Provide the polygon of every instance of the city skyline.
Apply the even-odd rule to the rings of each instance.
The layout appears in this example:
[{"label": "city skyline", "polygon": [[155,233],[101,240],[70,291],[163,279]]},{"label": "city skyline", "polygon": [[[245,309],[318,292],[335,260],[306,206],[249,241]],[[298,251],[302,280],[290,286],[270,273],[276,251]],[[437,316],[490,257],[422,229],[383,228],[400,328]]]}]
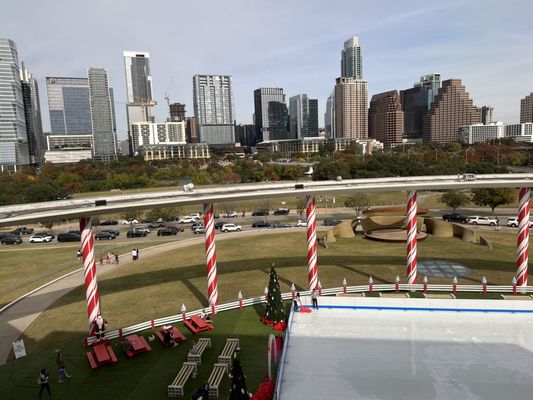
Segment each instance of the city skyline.
[{"label": "city skyline", "polygon": [[[118,4],[106,8],[106,15],[96,15],[98,7],[84,10],[90,17],[83,20],[67,18],[79,8],[69,2],[59,1],[47,6],[47,24],[42,18],[43,8],[23,0],[16,7],[7,4],[0,19],[2,29],[0,36],[10,38],[17,43],[20,58],[44,86],[44,76],[83,76],[88,66],[102,66],[109,71],[110,86],[114,86],[117,105],[127,101],[122,53],[130,48],[150,52],[157,121],[163,121],[168,115],[164,94],[168,92],[171,102],[186,103],[188,114],[192,115],[192,75],[206,73],[232,76],[236,123],[252,123],[253,90],[259,87],[282,87],[288,97],[304,92],[319,100],[319,116],[323,115],[327,98],[340,72],[340,56],[344,41],[354,36],[359,37],[364,54],[363,69],[369,88],[369,97],[382,91],[407,89],[422,75],[434,72],[442,73],[442,80],[456,78],[461,79],[477,106],[490,105],[495,107],[494,118],[509,123],[519,122],[520,101],[533,87],[531,28],[526,22],[532,6],[525,1],[516,2],[511,5],[498,1],[473,1],[465,4],[455,1],[435,6],[416,1],[401,4],[369,5],[362,2],[344,2],[341,8],[313,1],[267,4],[254,1],[233,1],[224,13],[232,16],[231,9],[239,9],[239,23],[226,26],[207,22],[220,18],[215,10],[206,10],[191,2],[169,3],[153,9],[162,21],[147,33],[127,29],[130,18],[134,19],[135,1],[125,8]],[[256,28],[253,16],[259,13],[265,18],[275,14],[280,26],[272,35],[264,35]],[[201,13],[206,21],[199,30],[193,18],[187,19],[177,28],[171,22],[172,10],[190,14]],[[117,106],[117,136],[123,140],[127,133],[125,107]],[[177,52],[171,51],[172,44],[168,38],[173,35],[194,38]],[[41,100],[44,130],[49,132],[48,109],[45,94],[41,90]],[[94,32],[85,21],[96,21],[102,30],[90,37],[85,32]],[[23,31],[17,22],[23,19],[27,22]],[[281,17],[276,11],[280,6],[286,10]],[[230,47],[220,46],[220,42],[232,43]],[[296,11],[301,18],[295,19],[291,17]],[[335,30],[319,28],[333,25]]]}]

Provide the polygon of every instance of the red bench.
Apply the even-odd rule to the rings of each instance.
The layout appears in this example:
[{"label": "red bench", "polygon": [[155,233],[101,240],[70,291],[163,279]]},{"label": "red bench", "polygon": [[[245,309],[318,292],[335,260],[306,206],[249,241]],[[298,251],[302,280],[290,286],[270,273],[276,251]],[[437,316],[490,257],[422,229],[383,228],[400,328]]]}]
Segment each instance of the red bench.
[{"label": "red bench", "polygon": [[205,321],[205,320],[198,316],[192,316],[188,319],[184,320],[184,323],[187,327],[189,329],[195,334],[201,332],[202,332],[214,329],[212,323],[208,322]]},{"label": "red bench", "polygon": [[97,365],[93,355],[91,352],[87,352],[86,354],[92,369],[97,369],[98,367],[98,365]]},{"label": "red bench", "polygon": [[86,355],[91,366],[91,368],[95,369],[107,364],[114,364],[118,362],[118,360],[111,346],[103,342],[97,344],[92,347],[92,351],[87,352]]},{"label": "red bench", "polygon": [[151,351],[151,348],[143,336],[139,336],[135,334],[133,334],[126,337],[125,340],[129,341],[130,345],[130,350],[126,351],[125,353],[128,358],[132,358],[135,355]]},{"label": "red bench", "polygon": [[[178,328],[172,326],[170,330],[171,330],[173,339],[176,342],[183,343],[186,339],[186,337],[180,332]],[[156,333],[156,335],[161,342],[165,345],[164,340],[164,335],[165,329],[162,329]]]}]

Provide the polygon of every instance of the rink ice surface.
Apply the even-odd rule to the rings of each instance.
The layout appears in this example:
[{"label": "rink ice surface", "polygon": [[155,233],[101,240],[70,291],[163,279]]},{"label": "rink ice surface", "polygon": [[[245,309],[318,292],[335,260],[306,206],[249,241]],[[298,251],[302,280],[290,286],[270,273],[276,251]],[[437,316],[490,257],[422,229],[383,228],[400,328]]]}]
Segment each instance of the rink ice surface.
[{"label": "rink ice surface", "polygon": [[[294,313],[282,376],[280,400],[316,399],[425,399],[533,399],[533,313],[381,310],[323,308],[313,313]],[[406,299],[399,302],[410,307],[459,307],[506,308],[533,309],[533,301],[499,301]],[[397,306],[397,299],[357,299],[321,298],[320,303],[331,303],[336,306],[351,302],[358,306]]]}]

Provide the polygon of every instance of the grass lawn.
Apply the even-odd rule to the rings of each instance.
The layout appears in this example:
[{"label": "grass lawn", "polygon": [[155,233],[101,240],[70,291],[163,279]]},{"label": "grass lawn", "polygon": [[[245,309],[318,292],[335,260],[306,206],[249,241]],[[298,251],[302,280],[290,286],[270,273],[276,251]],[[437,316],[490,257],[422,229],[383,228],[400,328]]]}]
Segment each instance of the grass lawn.
[{"label": "grass lawn", "polygon": [[[14,399],[37,398],[39,387],[35,382],[40,368],[46,368],[50,374],[50,382],[53,398],[64,399],[93,399],[103,397],[113,399],[167,399],[167,387],[176,376],[192,343],[190,332],[180,323],[180,329],[187,337],[186,342],[176,348],[164,348],[159,341],[149,342],[152,348],[151,352],[128,359],[123,355],[119,340],[113,341],[113,349],[119,360],[118,364],[104,367],[95,371],[90,368],[83,348],[79,340],[64,341],[60,347],[64,356],[66,368],[73,377],[60,385],[57,381],[57,373],[55,361],[55,348],[39,352],[0,367],[0,396],[2,400]],[[200,388],[209,375],[218,356],[221,352],[227,338],[236,337],[240,340],[241,351],[239,355],[247,380],[248,390],[253,392],[262,379],[267,370],[266,352],[268,337],[273,331],[259,322],[259,313],[263,312],[263,307],[248,307],[242,310],[233,310],[216,315],[213,319],[215,327],[213,331],[194,337],[211,337],[212,347],[205,350],[196,380],[190,378],[185,388],[185,399],[190,399],[193,392]],[[226,398],[229,391],[229,379],[224,376],[220,389],[220,399]],[[81,337],[85,332],[79,331],[76,336]],[[60,329],[53,334],[62,336]],[[153,332],[147,330],[145,337]]]}]

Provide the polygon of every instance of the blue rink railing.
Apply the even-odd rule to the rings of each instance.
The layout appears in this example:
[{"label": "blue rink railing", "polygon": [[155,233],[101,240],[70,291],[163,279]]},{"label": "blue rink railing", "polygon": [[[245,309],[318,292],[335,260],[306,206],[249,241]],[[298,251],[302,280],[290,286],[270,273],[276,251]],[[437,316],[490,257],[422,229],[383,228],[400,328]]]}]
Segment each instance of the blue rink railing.
[{"label": "blue rink railing", "polygon": [[[418,284],[414,285],[406,284],[372,284],[372,292],[379,292],[423,292],[425,285],[427,292],[453,293],[455,285],[455,292],[473,292],[483,294],[484,285],[438,284]],[[183,322],[183,315],[187,318],[204,313],[209,315],[214,312],[210,306],[196,310],[151,320],[115,330],[105,332],[105,338],[110,340],[152,329],[165,325]],[[486,293],[502,293],[533,294],[533,286],[519,287],[511,285],[485,285]],[[321,296],[370,292],[370,285],[365,285],[328,288],[321,289]],[[284,333],[284,343],[277,376],[275,398],[279,398],[282,381],[284,361],[287,347],[290,340],[289,328]],[[241,307],[241,301],[237,300],[215,305],[215,313],[237,309]],[[266,303],[265,295],[263,295],[242,300],[242,307],[246,307]],[[94,344],[97,340],[96,336],[90,336],[83,340],[88,345]],[[290,300],[293,296],[292,292],[282,293],[282,300]],[[301,296],[307,296],[312,293],[308,290],[299,292]],[[288,328],[292,323],[292,311],[288,320]]]}]

